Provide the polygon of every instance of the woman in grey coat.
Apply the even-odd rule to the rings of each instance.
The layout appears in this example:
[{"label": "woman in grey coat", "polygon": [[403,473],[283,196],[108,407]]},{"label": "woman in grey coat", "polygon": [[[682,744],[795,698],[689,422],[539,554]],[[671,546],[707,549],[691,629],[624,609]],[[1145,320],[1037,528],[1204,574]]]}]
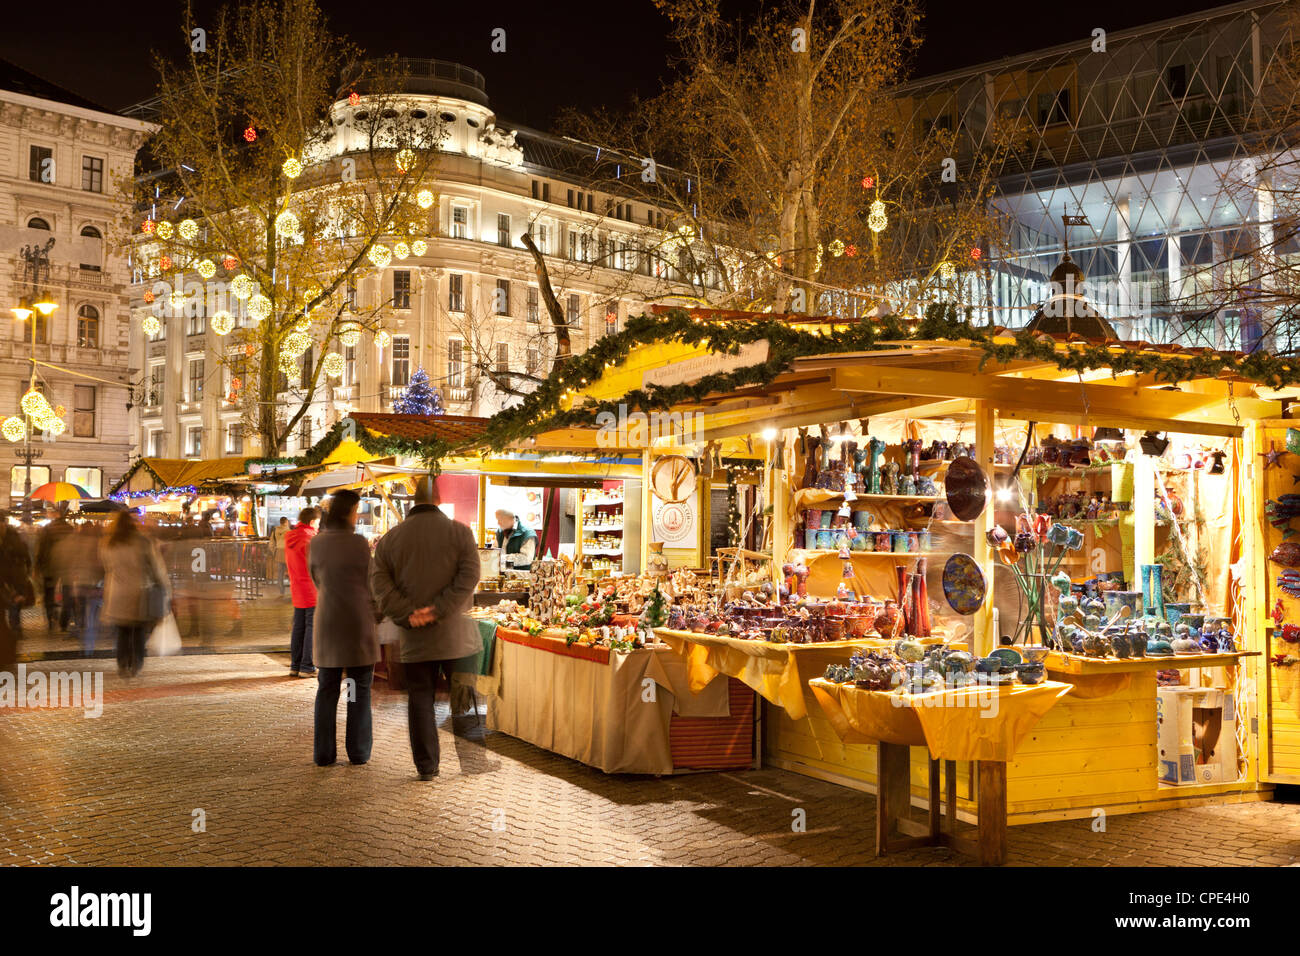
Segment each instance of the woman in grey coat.
[{"label": "woman in grey coat", "polygon": [[332,495],[321,530],[310,542],[308,568],[317,593],[314,627],[314,656],[318,671],[318,686],[315,704],[314,760],[319,767],[335,764],[337,755],[336,730],[337,703],[344,674],[350,681],[346,707],[345,750],[352,764],[366,764],[372,749],[371,688],[375,663],[380,659],[375,610],[369,584],[370,550],[366,539],[355,531],[360,497],[353,491],[344,489]]}]

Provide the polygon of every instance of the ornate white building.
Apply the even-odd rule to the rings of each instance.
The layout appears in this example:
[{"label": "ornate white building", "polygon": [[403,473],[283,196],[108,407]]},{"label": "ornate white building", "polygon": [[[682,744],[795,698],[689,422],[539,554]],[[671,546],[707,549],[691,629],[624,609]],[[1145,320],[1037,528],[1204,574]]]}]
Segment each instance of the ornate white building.
[{"label": "ornate white building", "polygon": [[[489,415],[511,401],[482,372],[488,364],[497,376],[549,370],[550,320],[536,282],[533,259],[519,239],[527,231],[546,255],[551,282],[570,325],[574,353],[643,311],[645,300],[674,291],[674,271],[668,263],[639,249],[664,230],[664,214],[641,203],[596,193],[583,183],[595,181],[595,149],[526,128],[501,126],[489,105],[484,78],[472,69],[440,60],[406,60],[409,79],[403,107],[418,116],[439,116],[446,130],[437,170],[436,226],[425,251],[359,276],[356,292],[359,309],[384,305],[383,325],[392,341],[380,351],[369,335],[344,351],[344,375],[323,389],[285,450],[290,455],[310,447],[333,423],[351,411],[388,411],[417,368],[424,368],[450,413]],[[132,322],[132,366],[141,369],[146,394],[131,427],[135,451],[146,456],[208,458],[261,452],[239,430],[240,410],[215,372],[222,341],[206,324],[207,305],[199,295],[179,317],[160,300],[146,306],[143,281],[135,288],[138,319],[151,313],[164,327],[151,337]],[[364,95],[353,103],[344,90],[331,111],[337,134],[330,148],[339,155],[361,146],[350,141],[370,105]]]},{"label": "ornate white building", "polygon": [[[127,270],[124,260],[108,251],[107,238],[123,207],[117,183],[133,175],[134,157],[150,127],[147,123],[118,115],[6,62],[0,60],[0,286],[4,289],[0,312],[0,419],[20,414],[19,399],[28,388],[35,358],[39,383],[53,406],[64,406],[67,430],[53,441],[34,440],[31,486],[61,480],[83,485],[93,496],[101,493],[127,469],[132,442],[128,427],[130,314],[125,293]],[[44,248],[50,239],[48,273],[42,273],[42,290],[51,294],[58,307],[49,317],[18,321],[10,310],[31,290],[24,278],[23,248]],[[0,469],[0,506],[17,509],[23,500],[24,462],[12,453],[24,444],[5,442],[8,461]]]}]

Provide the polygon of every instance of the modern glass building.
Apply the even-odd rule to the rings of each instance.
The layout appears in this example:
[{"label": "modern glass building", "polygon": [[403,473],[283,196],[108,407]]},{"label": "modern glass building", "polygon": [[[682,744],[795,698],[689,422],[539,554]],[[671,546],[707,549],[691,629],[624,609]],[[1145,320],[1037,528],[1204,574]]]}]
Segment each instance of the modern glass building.
[{"label": "modern glass building", "polygon": [[1295,212],[1280,209],[1277,165],[1263,145],[1290,100],[1277,66],[1291,41],[1292,2],[1254,0],[1108,35],[1096,32],[1074,43],[914,81],[899,91],[918,129],[958,129],[960,171],[986,155],[997,123],[1014,126],[1016,146],[1002,163],[995,208],[1000,224],[981,269],[967,271],[965,297],[983,319],[1005,327],[1023,327],[1049,293],[1048,278],[1067,248],[1086,276],[1088,297],[1123,338],[1223,348],[1293,350],[1300,346],[1284,308],[1267,296],[1270,275],[1258,275],[1259,249],[1272,247],[1278,220]]}]

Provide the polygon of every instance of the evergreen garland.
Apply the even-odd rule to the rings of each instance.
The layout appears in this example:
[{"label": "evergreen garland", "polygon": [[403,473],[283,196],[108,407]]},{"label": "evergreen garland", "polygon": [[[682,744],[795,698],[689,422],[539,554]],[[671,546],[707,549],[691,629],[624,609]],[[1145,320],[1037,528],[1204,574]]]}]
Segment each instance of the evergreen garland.
[{"label": "evergreen garland", "polygon": [[738,489],[733,475],[729,471],[727,486],[727,521],[728,547],[739,547],[741,540],[741,516],[738,504]]}]

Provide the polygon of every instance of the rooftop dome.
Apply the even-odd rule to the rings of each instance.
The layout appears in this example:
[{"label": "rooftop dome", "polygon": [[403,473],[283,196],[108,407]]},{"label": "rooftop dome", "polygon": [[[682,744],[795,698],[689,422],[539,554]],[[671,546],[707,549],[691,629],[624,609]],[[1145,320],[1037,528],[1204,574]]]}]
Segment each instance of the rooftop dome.
[{"label": "rooftop dome", "polygon": [[[454,62],[436,59],[418,58],[399,58],[394,61],[397,69],[404,78],[403,91],[410,94],[438,96],[465,100],[487,107],[489,103],[485,79],[478,71]],[[351,82],[345,78],[336,95],[340,99],[346,98],[353,91],[363,94],[369,92],[366,82]]]},{"label": "rooftop dome", "polygon": [[1061,261],[1053,270],[1050,277],[1051,294],[1035,313],[1026,327],[1028,331],[1057,335],[1077,334],[1087,338],[1117,339],[1118,335],[1109,322],[1086,301],[1083,294],[1085,277],[1083,272],[1066,251]]}]

